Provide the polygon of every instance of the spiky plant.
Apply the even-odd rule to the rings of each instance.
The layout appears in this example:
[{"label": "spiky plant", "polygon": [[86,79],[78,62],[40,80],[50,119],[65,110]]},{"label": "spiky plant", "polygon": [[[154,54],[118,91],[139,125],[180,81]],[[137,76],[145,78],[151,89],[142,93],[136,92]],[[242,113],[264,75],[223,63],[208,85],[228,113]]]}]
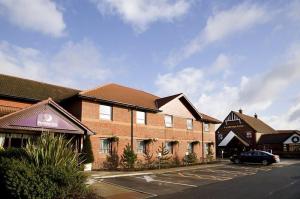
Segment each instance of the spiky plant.
[{"label": "spiky plant", "polygon": [[47,165],[52,166],[72,167],[73,168],[77,167],[81,162],[79,162],[79,153],[75,152],[74,148],[72,144],[72,139],[66,140],[63,135],[54,136],[54,134],[46,133],[41,135],[37,140],[29,140],[25,150],[28,156],[28,161],[38,167]]}]

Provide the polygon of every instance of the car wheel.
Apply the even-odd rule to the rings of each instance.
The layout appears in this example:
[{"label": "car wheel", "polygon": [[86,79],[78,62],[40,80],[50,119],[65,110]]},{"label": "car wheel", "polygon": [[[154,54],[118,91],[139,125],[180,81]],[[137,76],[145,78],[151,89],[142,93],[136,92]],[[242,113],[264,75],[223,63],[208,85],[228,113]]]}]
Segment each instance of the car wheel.
[{"label": "car wheel", "polygon": [[269,164],[267,160],[263,160],[262,163],[265,167],[266,166]]},{"label": "car wheel", "polygon": [[236,164],[240,164],[241,163],[239,159],[235,159],[234,162]]}]

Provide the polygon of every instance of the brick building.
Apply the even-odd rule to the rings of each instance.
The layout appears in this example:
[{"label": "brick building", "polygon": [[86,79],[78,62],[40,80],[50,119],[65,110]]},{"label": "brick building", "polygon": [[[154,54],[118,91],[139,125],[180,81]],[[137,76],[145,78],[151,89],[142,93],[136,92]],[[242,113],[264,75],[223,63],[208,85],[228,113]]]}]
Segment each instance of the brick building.
[{"label": "brick building", "polygon": [[223,156],[227,157],[233,154],[238,153],[242,151],[255,150],[261,150],[268,151],[283,157],[300,157],[300,131],[296,130],[275,130],[264,122],[258,118],[257,114],[251,116],[244,114],[242,110],[239,110],[239,112],[231,111],[220,126],[216,131],[217,156],[221,157],[223,152]]},{"label": "brick building", "polygon": [[258,118],[257,114],[251,116],[244,114],[242,110],[239,110],[239,112],[231,111],[216,131],[217,155],[221,158],[223,152],[224,157],[243,151],[258,149],[258,142],[262,136],[267,135],[274,135],[278,132]]},{"label": "brick building", "polygon": [[70,113],[80,121],[80,125],[87,127],[86,131],[90,130],[95,134],[91,136],[92,145],[95,161],[93,165],[94,169],[101,168],[103,162],[108,154],[114,149],[120,156],[126,144],[130,144],[137,154],[140,159],[143,159],[143,154],[146,150],[155,155],[159,146],[164,143],[172,154],[180,159],[184,157],[187,151],[196,153],[199,159],[206,158],[209,148],[215,153],[215,124],[220,123],[220,121],[198,111],[187,98],[184,94],[178,94],[162,98],[149,93],[115,84],[109,84],[90,90],[82,91],[9,76],[5,75],[0,75],[0,114],[3,116],[7,114],[25,109],[37,103],[50,97],[67,113]]}]

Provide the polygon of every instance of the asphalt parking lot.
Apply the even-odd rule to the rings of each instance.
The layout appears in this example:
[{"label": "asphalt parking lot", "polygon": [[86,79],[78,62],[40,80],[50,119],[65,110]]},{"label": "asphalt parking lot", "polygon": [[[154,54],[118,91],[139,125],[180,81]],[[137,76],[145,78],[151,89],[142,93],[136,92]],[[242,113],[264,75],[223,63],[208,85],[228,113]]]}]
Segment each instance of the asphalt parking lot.
[{"label": "asphalt parking lot", "polygon": [[223,164],[214,165],[209,167],[200,167],[195,169],[152,174],[146,175],[130,176],[110,178],[101,179],[102,182],[126,188],[139,193],[144,193],[143,198],[147,198],[180,192],[186,189],[210,184],[229,180],[246,176],[254,175],[260,172],[267,172],[272,170],[290,165],[296,163],[292,161],[293,162],[284,162],[267,166],[257,165],[246,165],[248,164],[238,165],[232,164],[228,162]]}]

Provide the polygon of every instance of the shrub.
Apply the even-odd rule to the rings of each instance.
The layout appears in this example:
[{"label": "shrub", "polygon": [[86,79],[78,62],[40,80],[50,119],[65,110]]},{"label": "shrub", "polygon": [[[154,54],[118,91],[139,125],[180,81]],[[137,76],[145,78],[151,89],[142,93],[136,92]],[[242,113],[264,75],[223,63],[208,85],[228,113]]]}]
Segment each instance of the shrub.
[{"label": "shrub", "polygon": [[0,153],[0,189],[1,197],[14,199],[15,198],[29,199],[33,198],[37,199],[64,198],[82,198],[87,193],[86,184],[85,186],[86,177],[80,170],[78,166],[78,154],[74,150],[69,141],[64,140],[62,136],[55,136],[47,134],[42,136],[35,142],[29,141],[29,142],[25,151],[15,149],[11,149]]},{"label": "shrub", "polygon": [[165,145],[164,144],[163,142],[162,145],[158,148],[157,153],[160,153],[161,155],[160,160],[159,158],[161,168],[162,167],[166,167],[168,166],[170,162],[169,161],[171,157],[169,154],[169,151],[167,150]]},{"label": "shrub", "polygon": [[197,157],[196,153],[192,152],[193,153],[190,153],[183,158],[184,163],[188,164],[192,164],[197,162]]},{"label": "shrub", "polygon": [[104,168],[108,169],[109,170],[116,170],[118,168],[119,164],[119,157],[116,151],[117,150],[113,150],[112,154],[111,155],[107,155],[106,157],[106,161],[102,164],[104,164]]},{"label": "shrub", "polygon": [[9,158],[19,159],[26,158],[27,156],[27,154],[25,150],[23,149],[25,148],[9,148],[5,150],[0,150],[0,157]]},{"label": "shrub", "polygon": [[147,168],[152,168],[156,167],[154,166],[154,162],[155,162],[153,158],[153,153],[149,154],[151,153],[147,150],[146,150],[145,154],[143,154],[145,160],[144,167]]},{"label": "shrub", "polygon": [[59,167],[53,167],[48,165],[40,167],[36,167],[28,162],[14,159],[5,158],[1,158],[0,169],[0,183],[1,185],[0,190],[5,196],[5,198],[22,198],[26,199],[33,198],[37,199],[66,198],[74,198],[80,195],[83,195],[85,191],[85,177],[83,174],[79,174],[75,171],[71,169],[67,169]]},{"label": "shrub", "polygon": [[128,144],[127,144],[123,151],[123,153],[121,157],[121,163],[122,167],[127,168],[125,169],[130,169],[134,168],[135,163],[137,159],[137,156],[131,148],[132,147]]},{"label": "shrub", "polygon": [[38,167],[40,166],[49,165],[54,166],[71,167],[76,168],[79,164],[79,153],[75,152],[72,144],[71,143],[72,139],[66,140],[63,135],[55,136],[49,133],[45,133],[47,134],[42,134],[40,138],[35,141],[29,140],[26,146],[25,150],[28,156],[30,163],[31,163]]},{"label": "shrub", "polygon": [[180,166],[181,164],[180,157],[179,159],[178,155],[176,155],[174,157],[173,156],[172,165],[176,166]]},{"label": "shrub", "polygon": [[93,155],[91,143],[90,138],[90,136],[86,136],[86,137],[83,142],[82,157],[84,163],[92,163],[94,161],[94,157]]}]

